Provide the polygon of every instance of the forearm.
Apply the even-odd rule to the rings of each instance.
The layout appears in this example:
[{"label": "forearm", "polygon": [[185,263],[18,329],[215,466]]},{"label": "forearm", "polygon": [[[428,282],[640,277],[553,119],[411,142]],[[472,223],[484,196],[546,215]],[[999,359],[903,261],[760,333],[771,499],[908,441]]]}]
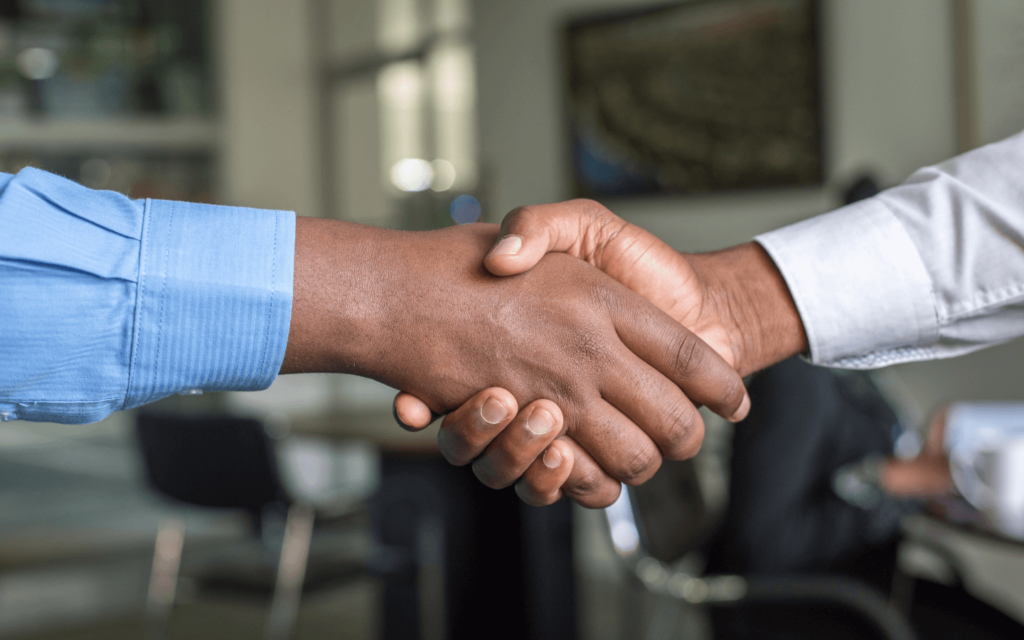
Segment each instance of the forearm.
[{"label": "forearm", "polygon": [[705,299],[712,312],[721,319],[737,357],[736,365],[741,375],[745,376],[789,357],[807,351],[807,337],[799,313],[782,274],[764,249],[756,243],[751,242],[724,250],[686,256],[705,286]]}]

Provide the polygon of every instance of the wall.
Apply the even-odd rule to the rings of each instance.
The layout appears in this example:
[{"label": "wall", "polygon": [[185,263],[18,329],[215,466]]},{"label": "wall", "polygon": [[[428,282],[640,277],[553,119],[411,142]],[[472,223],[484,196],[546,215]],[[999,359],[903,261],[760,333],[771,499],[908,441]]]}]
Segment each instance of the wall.
[{"label": "wall", "polygon": [[[951,29],[945,3],[927,0],[841,2],[829,0],[823,3],[823,35],[826,115],[827,163],[830,184],[841,183],[863,168],[871,168],[885,183],[897,183],[919,167],[955,154]],[[645,0],[480,0],[475,4],[482,153],[489,180],[487,187],[497,213],[519,204],[563,199],[568,196],[567,162],[564,155],[561,92],[562,71],[558,57],[559,25],[570,17],[616,9],[664,4]],[[750,235],[828,209],[835,201],[834,188],[826,189],[718,196],[710,198],[665,198],[616,201],[615,208],[621,215],[659,227],[669,242],[687,250],[711,249],[747,239]]]},{"label": "wall", "polygon": [[269,0],[218,0],[214,41],[217,47],[219,99],[222,127],[221,195],[224,203],[274,209],[292,210],[302,215],[316,215],[320,212],[317,173],[315,71],[311,41],[312,19],[308,14],[309,2]]},{"label": "wall", "polygon": [[[931,0],[860,0],[856,2],[823,0],[823,33],[828,186],[821,189],[772,191],[705,197],[626,199],[607,203],[621,216],[656,233],[677,249],[689,251],[709,250],[743,242],[764,231],[834,208],[839,188],[861,170],[869,168],[887,185],[895,184],[920,167],[955,155],[955,130],[952,27],[948,3]],[[492,220],[518,204],[555,201],[569,197],[562,117],[559,27],[568,18],[590,12],[655,5],[662,2],[609,0],[477,0],[474,4],[479,82],[481,156]],[[1022,398],[1024,342],[1017,342],[954,361],[906,365],[895,368],[914,398],[925,408],[944,398]]]}]

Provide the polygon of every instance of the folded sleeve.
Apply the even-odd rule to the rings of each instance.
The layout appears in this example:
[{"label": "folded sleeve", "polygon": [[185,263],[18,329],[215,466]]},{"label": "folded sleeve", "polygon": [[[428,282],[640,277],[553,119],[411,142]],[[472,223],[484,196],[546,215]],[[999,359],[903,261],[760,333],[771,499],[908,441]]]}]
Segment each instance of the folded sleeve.
[{"label": "folded sleeve", "polygon": [[294,213],[155,200],[134,201],[114,192],[89,190],[73,182],[32,168],[0,180],[0,226],[5,230],[0,259],[0,418],[75,423],[98,421],[113,411],[134,407],[185,390],[252,390],[266,388],[275,378],[283,360],[291,314],[295,220]]},{"label": "folded sleeve", "polygon": [[1024,335],[1024,133],[919,171],[906,182],[865,201],[756,237],[781,270],[794,299],[807,333],[811,360],[817,364],[847,368],[875,368],[903,362],[957,356]]},{"label": "folded sleeve", "polygon": [[929,277],[912,241],[900,224],[879,201],[868,199],[815,218],[757,237],[781,271],[793,296],[805,328],[812,362],[836,367],[852,358],[860,358],[863,367],[882,366],[900,361],[927,358],[925,354],[912,351],[934,342],[939,325],[934,312]]}]

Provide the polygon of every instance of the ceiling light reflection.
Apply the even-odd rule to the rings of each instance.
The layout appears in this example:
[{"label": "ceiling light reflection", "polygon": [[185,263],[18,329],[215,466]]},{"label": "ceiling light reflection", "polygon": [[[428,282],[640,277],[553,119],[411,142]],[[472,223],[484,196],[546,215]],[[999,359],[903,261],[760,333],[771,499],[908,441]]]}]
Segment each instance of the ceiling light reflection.
[{"label": "ceiling light reflection", "polygon": [[434,175],[431,185],[431,189],[437,192],[442,192],[451,189],[456,180],[456,172],[453,164],[447,160],[441,159],[436,159],[431,164]]},{"label": "ceiling light reflection", "polygon": [[429,188],[434,180],[434,170],[431,163],[419,158],[405,158],[395,163],[391,170],[391,182],[397,188],[406,192],[420,192]]}]

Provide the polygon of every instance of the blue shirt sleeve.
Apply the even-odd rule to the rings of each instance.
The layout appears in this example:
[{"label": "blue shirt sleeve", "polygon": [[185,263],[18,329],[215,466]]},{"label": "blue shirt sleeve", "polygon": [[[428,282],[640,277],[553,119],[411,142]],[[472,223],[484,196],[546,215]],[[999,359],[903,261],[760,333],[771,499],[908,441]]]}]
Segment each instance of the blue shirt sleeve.
[{"label": "blue shirt sleeve", "polygon": [[153,200],[134,201],[116,192],[92,190],[52,174],[29,167],[16,175],[0,174],[0,375],[0,419],[85,423],[186,390],[255,390],[269,387],[280,370],[287,342],[292,304],[295,216],[288,212]]}]

